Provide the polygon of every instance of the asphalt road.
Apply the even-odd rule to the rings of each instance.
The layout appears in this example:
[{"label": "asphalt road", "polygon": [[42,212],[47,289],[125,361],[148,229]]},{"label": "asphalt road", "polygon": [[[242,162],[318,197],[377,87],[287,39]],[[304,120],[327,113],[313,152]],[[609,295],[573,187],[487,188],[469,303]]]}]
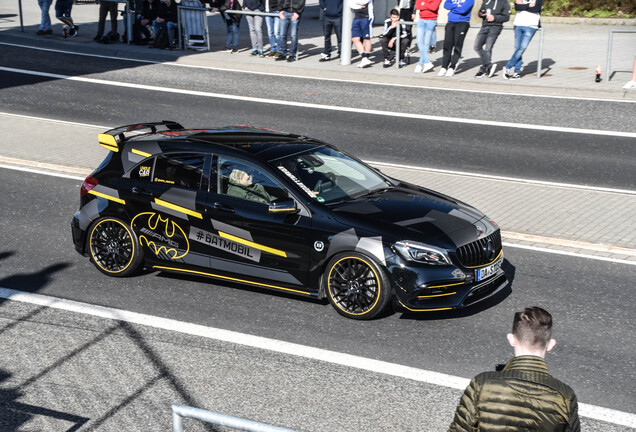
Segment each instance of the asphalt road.
[{"label": "asphalt road", "polygon": [[[512,355],[505,341],[513,311],[535,303],[553,312],[558,346],[548,358],[552,373],[574,387],[581,402],[631,412],[636,404],[636,390],[628,378],[634,374],[635,328],[632,307],[633,266],[508,248],[506,267],[512,288],[493,302],[460,313],[420,315],[395,313],[376,321],[360,323],[343,319],[324,303],[206,280],[151,273],[125,280],[105,277],[72,248],[69,222],[78,205],[79,181],[0,169],[1,222],[0,286],[230,330],[465,377],[490,369]],[[94,124],[115,125],[170,118],[189,126],[248,124],[298,132],[333,142],[365,159],[593,185],[634,189],[636,185],[633,169],[636,152],[633,139],[589,134],[512,128],[384,116],[361,111],[368,109],[516,122],[590,129],[634,131],[624,104],[510,96],[489,96],[420,89],[407,94],[411,103],[395,106],[393,98],[401,99],[406,90],[399,88],[267,77],[177,68],[39,52],[27,55],[2,48],[0,61],[2,67],[184,89],[181,95],[147,88],[125,88],[0,70],[0,111]],[[412,395],[444,413],[429,430],[441,430],[458,395],[445,393],[436,406],[433,387],[382,381],[388,391],[373,392],[374,400],[387,406]],[[187,94],[191,90],[206,92],[348,106],[345,112]],[[311,390],[333,398],[339,375],[323,365],[294,365],[295,387],[315,380],[315,374],[327,374],[336,381]],[[225,383],[237,401],[251,388],[231,385],[239,377],[229,374]],[[421,418],[400,418],[400,430],[418,430]],[[259,367],[274,372],[291,363],[285,359],[274,366],[259,355]],[[286,409],[302,411],[307,395],[290,402]],[[354,421],[326,430],[364,430]],[[395,425],[395,419],[377,418],[375,425]],[[314,425],[312,415],[295,421],[302,425]],[[12,344],[29,349],[28,342],[17,338]],[[178,342],[182,350],[201,341]],[[231,356],[219,360],[231,371]],[[355,406],[346,408],[334,401],[344,416]],[[54,316],[41,321],[53,327]],[[73,319],[64,315],[64,327]],[[242,412],[255,410],[253,402]],[[601,105],[597,116],[589,113]]]},{"label": "asphalt road", "polygon": [[[560,182],[629,189],[636,187],[633,165],[636,155],[633,137],[573,133],[556,130],[541,130],[541,126],[598,130],[634,131],[630,113],[634,106],[625,103],[543,98],[390,87],[256,75],[148,64],[37,51],[18,57],[14,48],[8,47],[0,52],[0,65],[9,68],[33,71],[41,75],[32,75],[0,69],[0,80],[3,96],[0,109],[5,112],[33,115],[94,124],[118,125],[169,118],[179,121],[187,127],[245,124],[301,133],[332,142],[364,159]],[[239,100],[237,96],[347,107],[343,112],[296,106],[268,104],[251,100]],[[485,120],[539,125],[534,129],[520,129],[479,124]],[[411,114],[474,119],[466,124],[409,117]],[[61,80],[41,73],[88,78],[99,82]],[[406,118],[369,113],[361,110],[376,110],[406,114]],[[125,82],[133,87],[112,86],[112,81]],[[162,91],[162,86],[181,90],[176,93]],[[236,96],[224,100],[212,96],[219,94]],[[272,90],[263,95],[263,87]]]},{"label": "asphalt road", "polygon": [[530,304],[539,304],[552,312],[555,318],[555,338],[560,342],[559,347],[549,358],[551,368],[557,376],[572,385],[583,402],[631,412],[636,401],[636,389],[624,380],[636,366],[633,357],[635,328],[633,324],[630,287],[634,269],[630,266],[514,249],[507,249],[506,271],[512,283],[511,292],[484,306],[461,313],[420,315],[396,313],[383,319],[361,323],[340,318],[328,304],[256,289],[216,283],[206,279],[175,277],[154,272],[129,279],[108,278],[100,274],[87,259],[77,254],[72,247],[69,221],[78,204],[79,182],[2,169],[0,173],[0,183],[4,204],[0,212],[3,227],[2,265],[0,269],[0,286],[70,299],[277,339],[465,377],[504,361],[511,355],[503,337],[509,330],[511,312]]}]

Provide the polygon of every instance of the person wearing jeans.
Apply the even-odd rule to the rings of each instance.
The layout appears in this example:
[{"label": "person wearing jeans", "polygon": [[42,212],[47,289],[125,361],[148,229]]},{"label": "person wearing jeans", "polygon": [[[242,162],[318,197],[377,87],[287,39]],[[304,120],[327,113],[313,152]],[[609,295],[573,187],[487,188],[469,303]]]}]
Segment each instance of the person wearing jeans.
[{"label": "person wearing jeans", "polygon": [[[280,37],[277,42],[278,48],[282,54],[275,60],[286,60],[291,63],[296,60],[297,49],[298,45],[298,30],[300,19],[305,7],[305,0],[280,0],[279,5],[280,10],[279,14],[280,26]],[[291,45],[289,49],[287,46],[288,34],[291,38]]]},{"label": "person wearing jeans", "polygon": [[496,69],[496,64],[491,62],[492,56],[492,49],[503,28],[503,23],[508,21],[510,17],[510,8],[508,0],[483,0],[483,3],[477,14],[483,19],[482,26],[475,40],[474,48],[480,57],[482,64],[478,72],[476,73],[475,78],[480,78],[485,76],[492,77]]},{"label": "person wearing jeans", "polygon": [[[252,48],[250,54],[252,56],[257,56],[264,57],[263,52],[262,27],[263,17],[258,15],[247,15],[246,18],[249,27],[251,44]],[[264,5],[262,0],[244,0],[244,11],[251,11],[264,12]]]},{"label": "person wearing jeans", "polygon": [[41,10],[41,22],[38,30],[36,33],[37,35],[52,34],[52,28],[51,21],[49,13],[50,8],[52,4],[52,0],[38,0],[38,4]]},{"label": "person wearing jeans", "polygon": [[342,22],[343,4],[343,0],[319,0],[320,7],[323,12],[324,51],[321,55],[320,61],[328,61],[332,58],[331,54],[332,48],[331,37],[332,33],[335,33],[338,45],[337,48],[338,56],[340,56],[341,44]]},{"label": "person wearing jeans", "polygon": [[504,79],[509,79],[516,80],[521,78],[522,60],[522,56],[540,25],[540,14],[544,0],[515,0],[515,8],[517,12],[515,19],[513,23],[515,27],[515,50],[512,57],[505,66],[503,75]]},{"label": "person wearing jeans", "polygon": [[[415,9],[419,16],[416,29],[416,40],[418,48],[420,52],[420,58],[418,63],[415,68],[414,72],[416,73],[432,71],[434,67],[428,56],[429,52],[429,47],[434,46],[438,13],[441,2],[441,0],[417,0],[415,4]],[[414,13],[411,19],[415,20],[416,14]]]},{"label": "person wearing jeans", "polygon": [[[280,34],[279,20],[278,17],[266,16],[265,20],[268,32],[268,38],[270,46],[270,52],[265,56],[270,57],[275,57],[277,53],[280,55],[277,45],[277,39],[279,38]],[[264,4],[265,12],[278,12],[278,0],[265,0]]]}]

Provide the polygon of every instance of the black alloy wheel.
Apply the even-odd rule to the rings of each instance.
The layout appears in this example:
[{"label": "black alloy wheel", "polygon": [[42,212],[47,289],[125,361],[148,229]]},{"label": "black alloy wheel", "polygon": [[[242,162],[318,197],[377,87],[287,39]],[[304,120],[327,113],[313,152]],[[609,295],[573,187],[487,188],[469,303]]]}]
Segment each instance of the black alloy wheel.
[{"label": "black alloy wheel", "polygon": [[370,319],[376,316],[386,308],[391,296],[391,289],[383,270],[370,258],[362,254],[356,253],[346,253],[338,255],[332,259],[328,265],[325,280],[327,284],[327,291],[330,302],[337,312],[344,316],[354,319]]},{"label": "black alloy wheel", "polygon": [[89,248],[91,256],[93,262],[100,271],[110,276],[123,277],[132,275],[138,271],[143,261],[143,253],[135,235],[127,224],[116,218],[109,218],[107,217],[97,220],[90,231],[89,240]]}]

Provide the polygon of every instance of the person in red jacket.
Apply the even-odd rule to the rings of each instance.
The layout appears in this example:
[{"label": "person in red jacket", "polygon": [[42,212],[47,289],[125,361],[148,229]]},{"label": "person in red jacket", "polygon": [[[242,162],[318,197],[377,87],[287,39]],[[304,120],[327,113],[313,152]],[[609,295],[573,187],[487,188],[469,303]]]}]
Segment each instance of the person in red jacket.
[{"label": "person in red jacket", "polygon": [[[420,58],[418,64],[415,68],[414,72],[416,73],[432,71],[434,67],[428,56],[429,51],[429,47],[434,46],[433,37],[435,36],[439,7],[442,0],[416,0],[415,8],[420,17],[417,23],[416,39],[418,48],[420,52]],[[412,18],[415,19],[415,13]]]}]

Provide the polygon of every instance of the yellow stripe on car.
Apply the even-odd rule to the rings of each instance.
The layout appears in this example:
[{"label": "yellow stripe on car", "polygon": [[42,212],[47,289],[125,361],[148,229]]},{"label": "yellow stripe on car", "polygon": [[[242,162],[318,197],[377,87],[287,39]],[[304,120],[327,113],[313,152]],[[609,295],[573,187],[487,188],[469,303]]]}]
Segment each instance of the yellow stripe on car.
[{"label": "yellow stripe on car", "polygon": [[131,151],[133,153],[141,156],[148,157],[153,156],[150,154],[133,148]]},{"label": "yellow stripe on car", "polygon": [[226,239],[257,249],[276,255],[281,256],[287,258],[286,252],[259,244],[224,232],[219,231],[219,236]]},{"label": "yellow stripe on car", "polygon": [[102,193],[98,192],[94,190],[89,190],[88,193],[109,200],[122,204],[126,204],[125,200],[115,197]]},{"label": "yellow stripe on car", "polygon": [[199,219],[203,219],[201,213],[197,212],[181,206],[156,198],[154,199],[155,203],[159,205],[179,212],[195,217]]},{"label": "yellow stripe on car", "polygon": [[309,292],[292,289],[264,283],[256,282],[248,280],[230,277],[216,274],[192,270],[163,266],[153,266],[154,269],[161,270],[165,270],[172,271],[195,274],[216,278],[231,281],[239,282],[259,286],[292,292],[307,295],[311,295],[311,293]]}]

